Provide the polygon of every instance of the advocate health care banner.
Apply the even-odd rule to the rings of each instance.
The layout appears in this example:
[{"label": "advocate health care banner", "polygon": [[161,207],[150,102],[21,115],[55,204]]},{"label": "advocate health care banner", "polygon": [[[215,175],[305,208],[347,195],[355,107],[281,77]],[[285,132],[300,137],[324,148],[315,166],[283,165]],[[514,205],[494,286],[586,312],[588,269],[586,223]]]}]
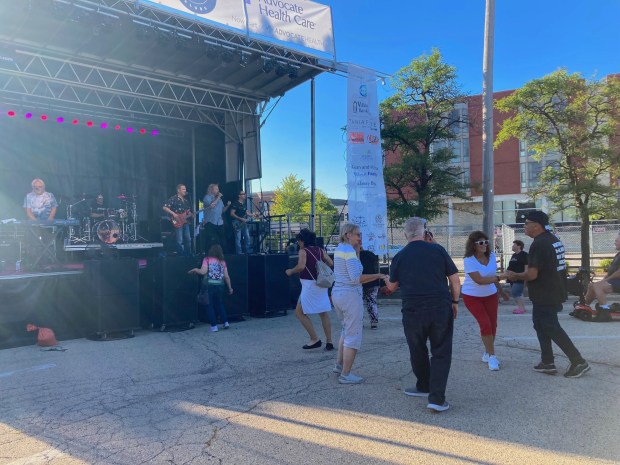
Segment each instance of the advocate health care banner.
[{"label": "advocate health care banner", "polygon": [[364,68],[349,65],[347,125],[347,182],[349,221],[358,225],[362,233],[363,248],[380,256],[387,253],[387,206],[383,172],[376,76],[373,72]]},{"label": "advocate health care banner", "polygon": [[331,7],[307,0],[141,0],[141,2],[169,11],[180,12],[186,16],[211,21],[250,33],[287,42],[334,55],[334,44],[331,11]]}]

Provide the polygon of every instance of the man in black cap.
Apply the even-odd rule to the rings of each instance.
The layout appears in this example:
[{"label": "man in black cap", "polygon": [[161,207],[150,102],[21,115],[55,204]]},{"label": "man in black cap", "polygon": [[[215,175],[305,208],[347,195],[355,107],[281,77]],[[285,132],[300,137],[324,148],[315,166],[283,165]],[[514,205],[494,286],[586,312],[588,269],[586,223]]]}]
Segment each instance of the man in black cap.
[{"label": "man in black cap", "polygon": [[541,363],[534,367],[535,371],[550,374],[556,374],[557,370],[554,363],[554,357],[552,347],[552,341],[569,357],[571,364],[564,376],[568,378],[578,378],[591,368],[574,345],[569,337],[559,324],[557,313],[562,310],[562,304],[566,299],[565,279],[566,275],[565,248],[561,241],[549,231],[549,217],[543,211],[530,211],[525,220],[525,234],[534,239],[529,251],[528,260],[528,267],[526,271],[519,273],[511,271],[506,272],[507,278],[511,280],[523,280],[528,283],[529,297],[533,304],[533,321],[541,349]]}]

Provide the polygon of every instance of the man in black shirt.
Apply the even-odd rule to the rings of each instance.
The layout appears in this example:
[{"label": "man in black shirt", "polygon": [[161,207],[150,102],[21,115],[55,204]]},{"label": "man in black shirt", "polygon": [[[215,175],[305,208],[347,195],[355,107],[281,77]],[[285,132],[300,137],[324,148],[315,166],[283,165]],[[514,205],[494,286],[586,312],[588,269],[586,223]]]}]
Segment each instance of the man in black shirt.
[{"label": "man in black shirt", "polygon": [[[434,412],[442,412],[450,407],[444,396],[451,364],[454,319],[458,310],[458,301],[461,287],[457,268],[445,249],[439,245],[425,241],[425,219],[414,217],[405,221],[404,230],[408,243],[394,258],[391,264],[389,282],[385,284],[390,291],[394,291],[400,287],[402,296],[402,319],[406,338],[409,349],[412,369],[417,379],[416,387],[404,389],[405,395],[429,398],[427,408]],[[428,357],[427,341],[430,341],[432,359]]]},{"label": "man in black shirt", "polygon": [[615,245],[616,251],[619,251],[614,258],[605,277],[601,281],[594,283],[590,283],[585,298],[585,302],[588,306],[596,299],[600,307],[609,311],[606,295],[612,292],[620,293],[620,235],[615,238]]},{"label": "man in black shirt", "polygon": [[90,204],[90,217],[98,220],[102,219],[106,216],[107,208],[105,203],[103,194],[98,194],[94,201]]},{"label": "man in black shirt", "polygon": [[190,230],[188,220],[193,215],[190,202],[185,198],[187,191],[186,186],[182,184],[178,184],[176,189],[177,193],[168,199],[164,205],[163,210],[170,215],[171,221],[176,231],[177,252],[181,255],[192,255]]},{"label": "man in black shirt", "polygon": [[248,217],[252,216],[247,214],[246,199],[246,193],[242,191],[238,194],[238,199],[231,204],[231,214],[232,222],[235,238],[235,250],[236,254],[242,254],[242,241],[243,243],[243,252],[247,254],[249,251],[250,237],[247,223]]},{"label": "man in black shirt", "polygon": [[[528,254],[524,250],[524,243],[520,240],[514,240],[512,248],[513,252],[514,252],[510,260],[507,270],[513,271],[516,273],[523,273],[527,268]],[[522,314],[526,313],[523,296],[524,282],[523,280],[516,280],[514,281],[510,281],[511,289],[511,295],[515,300],[517,306],[513,311],[514,314]]]},{"label": "man in black shirt", "polygon": [[529,297],[533,304],[533,321],[541,349],[541,363],[534,367],[535,371],[550,374],[556,374],[557,370],[554,363],[554,357],[552,347],[552,341],[569,357],[571,364],[564,376],[568,378],[578,378],[590,369],[589,365],[581,355],[559,323],[557,313],[562,310],[562,304],[566,299],[565,279],[566,275],[565,248],[561,241],[547,229],[549,224],[548,216],[543,211],[530,211],[525,220],[525,234],[535,239],[529,249],[528,268],[524,272],[518,273],[511,271],[506,271],[506,277],[512,281],[517,280],[523,280],[528,283]]}]

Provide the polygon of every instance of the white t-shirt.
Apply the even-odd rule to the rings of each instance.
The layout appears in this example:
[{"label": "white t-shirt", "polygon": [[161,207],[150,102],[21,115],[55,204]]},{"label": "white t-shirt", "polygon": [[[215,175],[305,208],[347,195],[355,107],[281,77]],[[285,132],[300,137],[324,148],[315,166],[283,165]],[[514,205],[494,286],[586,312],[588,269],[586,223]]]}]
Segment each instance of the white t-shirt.
[{"label": "white t-shirt", "polygon": [[464,260],[465,279],[461,289],[462,294],[477,297],[485,297],[497,293],[497,288],[494,283],[481,285],[474,282],[468,273],[478,272],[481,277],[488,277],[495,276],[497,271],[496,258],[495,254],[491,252],[488,264],[484,265],[477,260],[474,256],[466,257]]}]

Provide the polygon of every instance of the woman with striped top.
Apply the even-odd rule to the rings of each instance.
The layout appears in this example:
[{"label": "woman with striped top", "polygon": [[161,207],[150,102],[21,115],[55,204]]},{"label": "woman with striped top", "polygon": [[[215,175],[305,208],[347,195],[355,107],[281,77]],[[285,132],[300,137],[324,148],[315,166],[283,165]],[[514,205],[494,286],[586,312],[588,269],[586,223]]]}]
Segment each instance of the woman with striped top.
[{"label": "woman with striped top", "polygon": [[340,242],[334,253],[334,266],[335,282],[332,292],[332,299],[335,310],[342,322],[342,330],[339,342],[337,363],[333,371],[340,374],[338,381],[343,384],[357,384],[363,382],[362,378],[350,372],[357,353],[361,345],[364,308],[362,294],[362,284],[379,279],[388,279],[383,275],[378,273],[374,274],[362,274],[363,267],[359,258],[361,243],[361,236],[359,226],[345,222],[340,229]]}]

